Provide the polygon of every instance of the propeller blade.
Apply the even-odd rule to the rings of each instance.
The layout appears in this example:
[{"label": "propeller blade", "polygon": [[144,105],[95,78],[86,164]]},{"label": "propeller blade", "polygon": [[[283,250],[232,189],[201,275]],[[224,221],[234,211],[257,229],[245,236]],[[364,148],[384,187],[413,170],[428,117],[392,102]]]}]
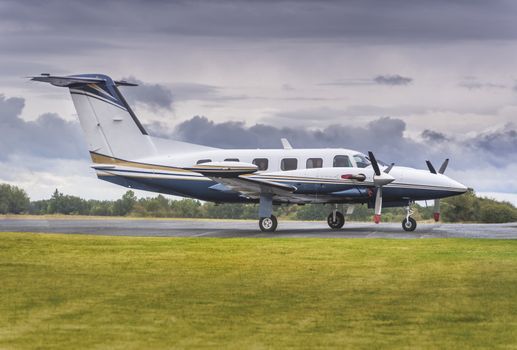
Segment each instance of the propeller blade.
[{"label": "propeller blade", "polygon": [[428,160],[426,160],[427,167],[428,167],[430,172],[434,174],[438,174],[437,173],[434,167],[430,161]]},{"label": "propeller blade", "polygon": [[447,167],[449,162],[449,158],[447,158],[442,164],[438,172],[441,174],[443,174],[445,171]]},{"label": "propeller blade", "polygon": [[369,156],[369,159],[376,175],[378,176],[381,175],[381,172],[378,164],[374,155],[371,151],[368,152]]},{"label": "propeller blade", "polygon": [[435,222],[438,222],[440,219],[440,199],[435,199],[434,202],[434,218]]},{"label": "propeller blade", "polygon": [[375,201],[375,209],[374,222],[377,224],[379,224],[381,220],[382,204],[382,187],[378,187],[377,189]]},{"label": "propeller blade", "polygon": [[388,174],[392,169],[395,164],[396,163],[391,163],[384,171],[384,173]]}]

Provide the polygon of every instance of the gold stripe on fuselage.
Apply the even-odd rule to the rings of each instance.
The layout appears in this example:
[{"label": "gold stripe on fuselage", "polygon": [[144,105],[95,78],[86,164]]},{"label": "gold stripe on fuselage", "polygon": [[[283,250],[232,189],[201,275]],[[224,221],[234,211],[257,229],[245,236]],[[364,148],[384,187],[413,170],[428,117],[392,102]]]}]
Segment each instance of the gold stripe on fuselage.
[{"label": "gold stripe on fuselage", "polygon": [[93,163],[102,164],[112,164],[121,166],[125,166],[137,168],[156,170],[160,170],[180,172],[192,172],[179,168],[173,167],[160,165],[156,165],[125,160],[113,157],[100,154],[90,151],[90,155]]}]

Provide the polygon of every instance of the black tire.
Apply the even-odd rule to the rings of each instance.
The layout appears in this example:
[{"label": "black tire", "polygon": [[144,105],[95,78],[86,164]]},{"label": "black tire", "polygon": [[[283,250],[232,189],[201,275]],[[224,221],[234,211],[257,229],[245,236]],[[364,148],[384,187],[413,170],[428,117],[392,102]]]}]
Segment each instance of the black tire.
[{"label": "black tire", "polygon": [[402,228],[406,231],[410,232],[415,230],[417,226],[417,222],[411,217],[409,217],[409,220],[405,219],[402,222]]},{"label": "black tire", "polygon": [[343,226],[345,222],[345,218],[343,214],[342,213],[338,211],[337,213],[336,211],[336,221],[333,220],[333,213],[330,213],[328,217],[327,218],[327,222],[330,228],[335,229],[341,229]]},{"label": "black tire", "polygon": [[273,232],[276,230],[278,223],[277,218],[273,215],[269,216],[271,217],[263,217],[259,219],[259,226],[262,232]]}]

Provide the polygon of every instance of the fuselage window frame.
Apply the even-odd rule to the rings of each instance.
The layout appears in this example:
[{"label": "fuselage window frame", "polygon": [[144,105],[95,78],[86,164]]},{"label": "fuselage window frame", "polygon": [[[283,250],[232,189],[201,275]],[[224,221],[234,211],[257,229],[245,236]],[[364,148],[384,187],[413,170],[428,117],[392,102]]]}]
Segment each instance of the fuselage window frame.
[{"label": "fuselage window frame", "polygon": [[264,171],[268,169],[269,162],[268,158],[255,158],[254,160],[253,158],[252,164],[257,165],[258,169],[258,171]]},{"label": "fuselage window frame", "polygon": [[202,160],[198,160],[196,163],[197,165],[211,162],[213,161],[210,159],[200,159]]},{"label": "fuselage window frame", "polygon": [[297,170],[298,163],[298,159],[296,158],[283,158],[281,161],[281,170],[284,171]]},{"label": "fuselage window frame", "polygon": [[335,155],[333,159],[333,167],[353,167],[353,166],[348,155]]},{"label": "fuselage window frame", "polygon": [[306,162],[306,169],[321,168],[323,167],[323,159],[321,158],[308,158]]}]

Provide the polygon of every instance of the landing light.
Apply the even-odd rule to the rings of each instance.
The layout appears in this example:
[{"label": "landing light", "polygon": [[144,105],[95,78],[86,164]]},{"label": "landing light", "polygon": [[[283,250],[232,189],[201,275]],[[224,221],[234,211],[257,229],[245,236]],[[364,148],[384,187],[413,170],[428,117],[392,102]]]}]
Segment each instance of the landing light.
[{"label": "landing light", "polygon": [[351,174],[345,174],[341,175],[341,178],[346,180],[350,179],[360,181],[365,181],[366,177],[364,174],[359,174],[355,175]]}]

